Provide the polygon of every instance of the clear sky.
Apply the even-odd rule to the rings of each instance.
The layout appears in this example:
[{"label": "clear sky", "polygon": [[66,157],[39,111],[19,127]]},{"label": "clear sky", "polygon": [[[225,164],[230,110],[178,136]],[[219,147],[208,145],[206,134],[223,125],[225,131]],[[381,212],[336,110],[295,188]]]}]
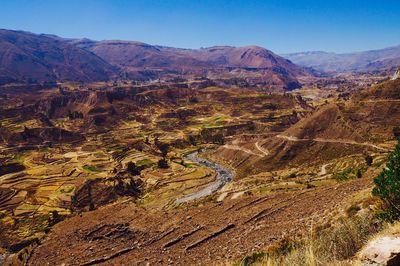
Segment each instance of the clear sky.
[{"label": "clear sky", "polygon": [[97,40],[111,39],[134,40],[155,44],[186,48],[195,48],[222,45],[242,46],[247,45],[259,45],[278,53],[320,50],[338,52],[348,52],[382,48],[400,44],[400,0],[274,0],[102,0],[0,0],[0,28],[30,31],[36,33],[47,33],[76,38],[86,37]]}]

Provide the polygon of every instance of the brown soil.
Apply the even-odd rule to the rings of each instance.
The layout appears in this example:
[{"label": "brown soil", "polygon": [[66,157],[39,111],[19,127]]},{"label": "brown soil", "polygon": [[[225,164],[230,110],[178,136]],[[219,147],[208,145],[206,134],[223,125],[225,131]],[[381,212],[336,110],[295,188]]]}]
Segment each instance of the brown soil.
[{"label": "brown soil", "polygon": [[49,235],[35,251],[30,260],[30,265],[58,265],[62,263],[69,265],[91,265],[95,264],[114,265],[156,265],[176,264],[183,265],[205,265],[221,263],[262,249],[286,235],[295,235],[308,230],[314,225],[321,224],[334,215],[334,210],[355,193],[371,186],[371,178],[364,178],[334,185],[290,193],[279,193],[261,197],[249,196],[221,203],[207,202],[197,206],[191,205],[182,206],[173,210],[149,212],[128,200],[71,218],[56,225]]}]

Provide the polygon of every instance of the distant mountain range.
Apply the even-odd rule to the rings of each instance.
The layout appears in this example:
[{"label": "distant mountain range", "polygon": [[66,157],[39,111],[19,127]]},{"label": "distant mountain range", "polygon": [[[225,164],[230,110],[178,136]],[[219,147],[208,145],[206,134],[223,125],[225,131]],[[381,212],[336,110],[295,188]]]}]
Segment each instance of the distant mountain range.
[{"label": "distant mountain range", "polygon": [[202,77],[232,80],[251,80],[266,86],[276,86],[288,89],[299,87],[297,77],[311,75],[310,70],[296,65],[264,48],[255,46],[238,47],[222,46],[198,49],[183,49],[153,45],[132,41],[95,41],[87,39],[67,39],[52,35],[44,34],[40,35],[22,31],[0,30],[0,82],[41,81],[79,81],[83,82],[100,81],[116,79],[149,79],[169,77]]},{"label": "distant mountain range", "polygon": [[400,45],[383,49],[352,53],[341,54],[322,52],[308,52],[287,54],[281,55],[299,65],[312,68],[319,71],[328,72],[356,72],[360,73],[365,72],[378,72],[393,71],[400,66]]},{"label": "distant mountain range", "polygon": [[400,46],[378,50],[355,53],[340,54],[321,52],[311,52],[288,54],[280,56],[264,48],[256,46],[235,47],[227,46],[219,46],[197,49],[183,49],[154,45],[133,41],[96,41],[88,39],[69,39],[47,34],[35,34],[22,31],[0,30],[0,84],[16,82],[76,81],[81,82],[105,81],[120,79],[138,79],[142,80],[180,78],[209,78],[215,80],[221,80],[227,84],[240,85],[254,84],[258,87],[292,89],[300,87],[298,77],[309,77],[315,74],[314,69],[321,72],[371,72],[394,71],[400,64]]}]

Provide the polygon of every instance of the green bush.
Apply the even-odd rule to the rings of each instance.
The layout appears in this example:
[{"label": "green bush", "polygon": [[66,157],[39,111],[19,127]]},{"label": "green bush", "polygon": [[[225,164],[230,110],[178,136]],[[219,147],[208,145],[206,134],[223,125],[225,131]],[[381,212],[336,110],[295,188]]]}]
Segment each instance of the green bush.
[{"label": "green bush", "polygon": [[372,191],[373,195],[379,197],[386,203],[387,207],[388,214],[390,219],[396,219],[400,218],[400,139],[394,150],[388,157],[388,160],[385,168],[381,172],[374,180],[375,186]]},{"label": "green bush", "polygon": [[85,165],[84,167],[83,165],[83,169],[90,172],[95,172],[99,173],[97,172],[102,172],[103,170],[94,166]]}]

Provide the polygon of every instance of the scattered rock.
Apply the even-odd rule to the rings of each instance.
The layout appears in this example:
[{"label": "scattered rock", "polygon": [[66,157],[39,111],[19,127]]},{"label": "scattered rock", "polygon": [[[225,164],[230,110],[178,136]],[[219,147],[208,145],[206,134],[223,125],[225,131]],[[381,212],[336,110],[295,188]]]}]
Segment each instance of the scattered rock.
[{"label": "scattered rock", "polygon": [[235,193],[234,193],[231,198],[231,199],[235,199],[241,197],[244,193],[244,191],[239,192]]},{"label": "scattered rock", "polygon": [[218,202],[222,202],[226,197],[228,194],[229,193],[225,192],[221,194],[220,194],[217,200]]}]

